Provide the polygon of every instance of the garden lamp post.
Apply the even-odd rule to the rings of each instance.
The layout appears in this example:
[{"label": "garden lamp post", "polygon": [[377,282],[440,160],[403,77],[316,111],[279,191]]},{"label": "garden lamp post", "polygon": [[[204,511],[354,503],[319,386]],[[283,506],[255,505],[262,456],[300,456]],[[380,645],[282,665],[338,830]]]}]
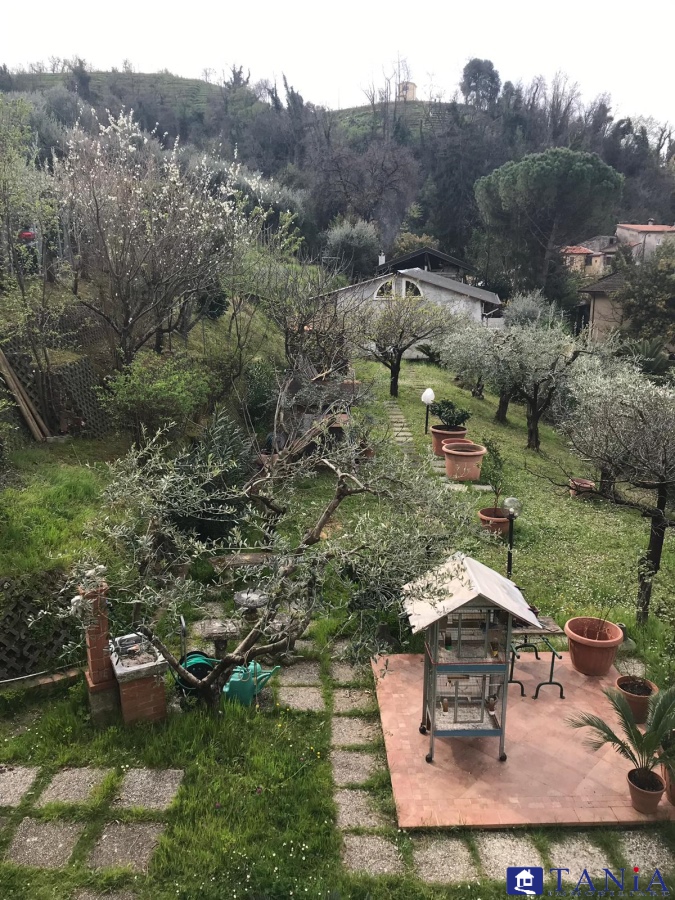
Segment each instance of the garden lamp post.
[{"label": "garden lamp post", "polygon": [[428,432],[429,414],[429,406],[434,402],[435,398],[434,391],[430,388],[428,388],[422,393],[421,398],[426,407],[425,428],[425,434],[429,433]]},{"label": "garden lamp post", "polygon": [[508,540],[507,565],[507,578],[511,580],[512,572],[512,565],[513,535],[514,521],[520,514],[522,510],[522,503],[515,497],[507,497],[504,501],[504,506],[507,512],[507,517],[509,521]]}]

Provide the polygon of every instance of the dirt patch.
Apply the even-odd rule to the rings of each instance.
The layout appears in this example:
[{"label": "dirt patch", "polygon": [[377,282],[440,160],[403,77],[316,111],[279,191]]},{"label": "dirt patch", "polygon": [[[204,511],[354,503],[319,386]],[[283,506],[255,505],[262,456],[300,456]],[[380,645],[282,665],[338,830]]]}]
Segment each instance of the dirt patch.
[{"label": "dirt patch", "polygon": [[471,881],[478,881],[478,873],[468,848],[462,839],[457,837],[444,837],[440,838],[420,839],[414,841],[413,855],[415,868],[420,879],[429,883],[447,883]]},{"label": "dirt patch", "polygon": [[375,704],[375,699],[373,694],[362,690],[350,689],[339,689],[334,692],[333,707],[335,713],[347,713],[353,711],[360,711],[371,710]]},{"label": "dirt patch", "polygon": [[38,773],[39,769],[35,767],[28,767],[5,765],[0,764],[0,806],[15,807],[19,805],[23,797],[30,788]]},{"label": "dirt patch", "polygon": [[287,707],[299,711],[308,711],[319,712],[325,710],[325,705],[320,688],[314,687],[284,687],[279,690],[279,702],[282,707]]},{"label": "dirt patch", "polygon": [[137,872],[146,872],[149,862],[165,826],[156,824],[107,824],[89,858],[89,865],[93,868],[98,869],[116,867],[129,867]]},{"label": "dirt patch", "polygon": [[307,661],[301,660],[288,667],[283,668],[279,674],[279,682],[283,685],[320,685],[320,663],[317,661]]},{"label": "dirt patch", "polygon": [[113,803],[113,807],[124,808],[141,807],[147,809],[164,810],[171,804],[181,784],[184,774],[182,770],[174,769],[161,770],[139,769],[130,769],[126,773],[117,798]]},{"label": "dirt patch", "polygon": [[334,798],[338,808],[337,817],[337,825],[340,829],[363,828],[377,827],[384,824],[384,819],[373,807],[372,799],[366,790],[340,790],[335,793]]},{"label": "dirt patch", "polygon": [[6,857],[16,865],[44,868],[59,868],[65,866],[70,858],[84,826],[80,824],[70,824],[63,822],[40,822],[26,818],[21,821]]},{"label": "dirt patch", "polygon": [[372,754],[355,751],[333,750],[331,754],[334,781],[337,786],[345,786],[351,784],[363,784],[379,768],[377,758]]},{"label": "dirt patch", "polygon": [[380,733],[379,727],[374,723],[358,717],[337,716],[332,718],[332,745],[339,747],[368,744],[374,741]]},{"label": "dirt patch", "polygon": [[66,769],[56,774],[38,801],[37,806],[41,807],[50,802],[77,803],[86,802],[95,788],[99,786],[111,770],[107,769],[83,768]]},{"label": "dirt patch", "polygon": [[476,841],[483,869],[487,878],[504,882],[507,867],[543,866],[540,856],[530,838],[525,835],[519,835],[507,832],[476,833]]},{"label": "dirt patch", "polygon": [[371,835],[355,835],[345,834],[344,838],[342,858],[345,868],[350,871],[364,873],[373,876],[399,874],[403,873],[403,863],[398,850],[392,842],[382,837]]}]

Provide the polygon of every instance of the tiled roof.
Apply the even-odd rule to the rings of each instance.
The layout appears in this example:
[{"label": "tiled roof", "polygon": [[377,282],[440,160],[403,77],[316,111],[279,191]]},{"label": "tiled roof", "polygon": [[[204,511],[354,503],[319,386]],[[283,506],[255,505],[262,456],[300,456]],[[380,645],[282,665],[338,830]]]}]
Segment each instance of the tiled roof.
[{"label": "tiled roof", "polygon": [[576,245],[572,246],[563,247],[561,250],[562,253],[570,255],[586,255],[591,254],[595,252],[583,246]]},{"label": "tiled roof", "polygon": [[662,233],[664,232],[675,233],[675,226],[659,225],[621,223],[616,227],[628,229],[643,233]]},{"label": "tiled roof", "polygon": [[606,276],[591,284],[580,289],[580,293],[613,293],[624,287],[624,276],[619,272],[615,272]]}]

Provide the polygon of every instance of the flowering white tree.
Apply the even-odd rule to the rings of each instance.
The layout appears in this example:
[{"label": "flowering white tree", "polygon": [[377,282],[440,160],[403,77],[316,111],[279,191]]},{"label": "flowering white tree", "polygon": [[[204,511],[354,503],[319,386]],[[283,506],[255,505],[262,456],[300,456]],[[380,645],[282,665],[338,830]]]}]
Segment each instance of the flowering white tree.
[{"label": "flowering white tree", "polygon": [[[675,388],[671,385],[656,385],[633,367],[624,366],[616,368],[609,376],[601,371],[587,372],[572,385],[574,404],[563,425],[564,431],[578,453],[593,464],[614,487],[603,495],[614,502],[639,510],[651,522],[648,546],[638,565],[637,620],[643,625],[648,619],[654,577],[658,574],[667,529],[675,527],[675,520],[670,512],[675,498]],[[622,485],[631,489],[628,493],[621,490]]]},{"label": "flowering white tree", "polygon": [[234,172],[214,174],[206,159],[188,169],[177,144],[166,153],[154,137],[145,135],[129,111],[110,118],[108,124],[98,123],[98,133],[94,137],[77,127],[72,134],[65,159],[56,164],[56,175],[69,220],[69,234],[76,236],[82,267],[93,285],[80,302],[107,325],[120,363],[129,363],[137,351],[153,340],[156,350],[161,350],[164,336],[178,330],[185,335],[198,320],[211,298],[221,292],[221,277],[232,269],[234,257],[260,229],[265,215],[258,209],[245,216],[233,184]]}]

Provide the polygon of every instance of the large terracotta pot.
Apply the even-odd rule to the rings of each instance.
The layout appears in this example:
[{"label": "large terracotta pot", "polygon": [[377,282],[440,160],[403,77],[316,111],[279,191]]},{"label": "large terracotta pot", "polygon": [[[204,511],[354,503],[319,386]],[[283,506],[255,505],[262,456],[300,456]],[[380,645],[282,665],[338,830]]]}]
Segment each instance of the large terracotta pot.
[{"label": "large terracotta pot", "polygon": [[481,527],[493,533],[500,534],[507,534],[509,529],[509,520],[505,509],[492,507],[493,508],[484,508],[480,510],[478,514],[481,523]]},{"label": "large terracotta pot", "polygon": [[465,439],[468,428],[462,427],[449,428],[443,425],[434,425],[430,428],[432,439],[432,449],[435,456],[443,457],[442,441],[452,438]]},{"label": "large terracotta pot", "polygon": [[595,483],[591,480],[583,478],[571,478],[569,481],[570,492],[570,497],[578,497],[585,499],[592,496],[592,493],[595,489]]},{"label": "large terracotta pot", "polygon": [[570,657],[573,667],[580,673],[591,676],[607,675],[615,659],[618,646],[623,642],[623,632],[616,624],[593,617],[576,617],[568,620],[563,629],[568,638]]},{"label": "large terracotta pot", "polygon": [[657,810],[658,805],[665,790],[665,783],[661,777],[654,772],[649,774],[661,784],[661,788],[657,790],[645,790],[634,784],[631,778],[639,770],[631,769],[627,776],[632,805],[636,810],[649,815],[655,815]]},{"label": "large terracotta pot", "polygon": [[[646,722],[649,709],[649,701],[652,696],[658,693],[659,689],[657,685],[646,679],[631,675],[623,675],[618,678],[616,682],[616,687],[629,704],[636,724],[641,724]],[[633,682],[638,682],[646,686],[649,692],[642,694],[636,694],[626,688]]]},{"label": "large terracotta pot", "polygon": [[480,477],[480,471],[483,458],[488,451],[484,446],[472,443],[446,443],[443,447],[443,452],[445,456],[445,462],[446,474],[448,478],[459,481],[477,481]]},{"label": "large terracotta pot", "polygon": [[663,765],[662,768],[663,777],[666,787],[666,796],[671,805],[675,806],[675,767],[671,772],[671,768],[667,765]]}]

